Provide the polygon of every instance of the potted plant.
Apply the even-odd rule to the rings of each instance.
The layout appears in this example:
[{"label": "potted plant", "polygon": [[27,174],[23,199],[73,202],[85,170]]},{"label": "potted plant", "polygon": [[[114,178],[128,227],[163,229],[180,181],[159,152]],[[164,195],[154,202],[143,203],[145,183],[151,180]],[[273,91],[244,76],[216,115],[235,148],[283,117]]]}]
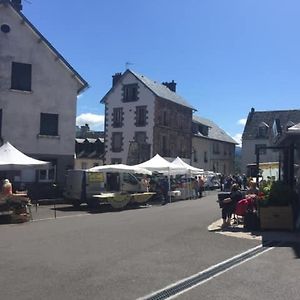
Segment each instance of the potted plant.
[{"label": "potted plant", "polygon": [[282,229],[293,230],[293,212],[292,205],[297,198],[297,195],[290,186],[281,181],[276,181],[271,183],[265,184],[261,187],[261,193],[259,197],[258,196],[260,223],[262,229]]}]

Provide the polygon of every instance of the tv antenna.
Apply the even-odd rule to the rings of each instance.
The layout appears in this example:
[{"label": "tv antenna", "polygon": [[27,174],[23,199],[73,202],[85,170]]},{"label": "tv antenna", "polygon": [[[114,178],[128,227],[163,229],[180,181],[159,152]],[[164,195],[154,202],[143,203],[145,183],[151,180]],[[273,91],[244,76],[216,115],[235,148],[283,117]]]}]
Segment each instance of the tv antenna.
[{"label": "tv antenna", "polygon": [[125,68],[126,70],[129,69],[129,66],[134,64],[130,62],[126,62],[125,64]]}]

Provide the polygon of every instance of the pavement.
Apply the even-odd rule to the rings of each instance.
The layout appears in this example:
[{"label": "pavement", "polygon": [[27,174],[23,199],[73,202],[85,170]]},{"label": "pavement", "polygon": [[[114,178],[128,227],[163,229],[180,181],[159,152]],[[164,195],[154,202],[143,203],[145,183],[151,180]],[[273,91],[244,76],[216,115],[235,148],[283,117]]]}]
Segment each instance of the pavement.
[{"label": "pavement", "polygon": [[300,243],[300,232],[282,231],[265,231],[267,230],[261,231],[249,231],[243,228],[243,224],[233,225],[229,227],[222,229],[221,226],[223,222],[221,218],[208,226],[208,231],[227,236],[245,239],[262,241],[262,243],[269,242],[285,242]]}]

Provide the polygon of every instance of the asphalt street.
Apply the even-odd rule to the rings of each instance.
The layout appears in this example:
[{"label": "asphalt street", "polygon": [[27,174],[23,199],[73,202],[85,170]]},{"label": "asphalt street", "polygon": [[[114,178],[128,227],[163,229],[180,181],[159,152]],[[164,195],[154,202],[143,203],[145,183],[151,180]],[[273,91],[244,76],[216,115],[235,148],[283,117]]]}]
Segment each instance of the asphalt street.
[{"label": "asphalt street", "polygon": [[[106,208],[92,213],[84,208],[79,212],[67,205],[57,205],[55,219],[53,206],[40,206],[36,209],[32,208],[34,221],[16,225],[1,225],[0,264],[1,275],[0,279],[1,299],[135,299],[142,298],[173,283],[206,269],[256,246],[260,245],[260,241],[235,238],[207,231],[207,226],[220,217],[220,211],[216,201],[216,192],[211,192],[202,199],[179,201],[164,206],[156,205],[144,208],[115,211]],[[290,300],[300,292],[296,284],[298,269],[295,253],[291,247],[282,247],[270,250],[178,296],[178,299],[271,299],[271,297],[251,297],[259,294],[258,290],[262,290],[261,296],[271,291],[281,296],[284,292],[280,284],[289,289]],[[272,299],[286,299],[273,297]]]}]

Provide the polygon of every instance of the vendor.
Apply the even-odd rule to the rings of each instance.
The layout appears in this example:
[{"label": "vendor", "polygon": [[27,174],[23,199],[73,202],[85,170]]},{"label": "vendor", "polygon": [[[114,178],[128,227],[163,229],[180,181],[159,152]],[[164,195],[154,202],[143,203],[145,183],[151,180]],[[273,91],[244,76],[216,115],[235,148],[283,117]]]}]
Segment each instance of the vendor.
[{"label": "vendor", "polygon": [[10,195],[12,195],[12,186],[11,182],[8,179],[4,179],[6,180],[3,180],[2,190],[2,194],[5,196]]}]

